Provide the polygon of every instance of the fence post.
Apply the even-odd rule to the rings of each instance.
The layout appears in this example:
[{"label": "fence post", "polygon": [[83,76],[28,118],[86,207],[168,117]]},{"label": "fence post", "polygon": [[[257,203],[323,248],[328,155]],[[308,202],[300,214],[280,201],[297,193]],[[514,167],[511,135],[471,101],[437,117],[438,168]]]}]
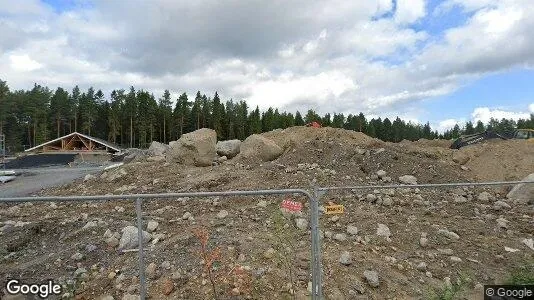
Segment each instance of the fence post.
[{"label": "fence post", "polygon": [[312,300],[322,299],[322,284],[321,275],[322,271],[321,262],[321,249],[320,245],[319,224],[319,203],[318,199],[320,195],[318,190],[316,186],[312,186],[313,190],[313,194],[310,200],[311,220],[311,228],[312,250]]},{"label": "fence post", "polygon": [[142,217],[142,199],[137,197],[136,202],[137,228],[138,228],[138,245],[139,267],[140,289],[140,300],[146,300],[146,282],[144,266],[144,259],[143,240]]}]

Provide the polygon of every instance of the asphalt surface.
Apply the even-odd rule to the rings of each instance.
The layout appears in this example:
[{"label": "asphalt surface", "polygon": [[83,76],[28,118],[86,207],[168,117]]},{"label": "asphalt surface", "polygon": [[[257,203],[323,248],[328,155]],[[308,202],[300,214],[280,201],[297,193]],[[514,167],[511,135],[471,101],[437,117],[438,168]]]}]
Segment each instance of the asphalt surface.
[{"label": "asphalt surface", "polygon": [[0,182],[0,198],[5,197],[15,197],[30,196],[37,193],[42,189],[70,183],[75,180],[83,177],[88,174],[97,173],[105,167],[55,167],[33,168],[16,170],[17,178],[13,181],[2,184]]}]

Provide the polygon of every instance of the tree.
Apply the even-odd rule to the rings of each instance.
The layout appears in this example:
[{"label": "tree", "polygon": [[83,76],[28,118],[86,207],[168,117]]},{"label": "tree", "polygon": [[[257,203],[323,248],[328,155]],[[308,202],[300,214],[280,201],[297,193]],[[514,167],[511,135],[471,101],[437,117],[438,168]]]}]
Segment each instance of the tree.
[{"label": "tree", "polygon": [[51,118],[55,121],[57,137],[63,136],[65,132],[61,133],[61,124],[67,120],[69,116],[69,97],[68,93],[63,88],[58,87],[55,92],[50,101],[50,110],[52,114]]},{"label": "tree", "polygon": [[129,146],[130,148],[135,145],[134,124],[134,119],[137,115],[138,106],[135,88],[131,86],[129,91],[125,98],[124,107],[124,115],[126,116],[129,127]]},{"label": "tree", "polygon": [[188,97],[186,93],[182,93],[177,100],[173,114],[173,116],[178,126],[178,133],[176,138],[180,138],[184,133],[185,129],[190,127],[186,126],[190,119],[191,114],[190,109],[191,104],[188,100]]},{"label": "tree", "polygon": [[476,127],[475,128],[475,133],[480,133],[485,131],[485,127],[482,121],[478,120],[477,123]]},{"label": "tree", "polygon": [[249,114],[248,120],[250,132],[250,134],[257,134],[262,132],[262,125],[260,111],[258,106],[256,106],[256,109]]},{"label": "tree", "polygon": [[4,125],[7,118],[8,114],[12,109],[9,102],[8,103],[9,88],[6,82],[0,79],[0,134],[4,134]]},{"label": "tree", "polygon": [[73,89],[73,90],[69,98],[69,113],[70,117],[69,124],[69,131],[72,132],[72,122],[74,125],[74,131],[78,131],[78,109],[80,98],[80,90],[77,84]]},{"label": "tree", "polygon": [[306,124],[308,124],[314,122],[321,122],[321,118],[314,110],[310,109],[309,109],[306,115],[304,120]]},{"label": "tree", "polygon": [[295,115],[295,126],[301,126],[305,125],[305,123],[299,111],[297,111]]},{"label": "tree", "polygon": [[222,119],[224,115],[224,107],[221,103],[221,101],[217,92],[215,92],[212,103],[212,124],[211,128],[212,128],[216,131],[218,139],[221,139],[223,136],[223,130]]},{"label": "tree", "polygon": [[121,141],[121,145],[123,136],[122,132],[121,117],[121,112],[123,108],[125,99],[124,90],[113,90],[111,93],[111,103],[110,110],[108,116],[108,126],[109,130],[107,139],[115,143],[120,135]]},{"label": "tree", "polygon": [[162,120],[163,124],[162,133],[163,137],[162,139],[163,143],[167,143],[167,136],[168,138],[167,129],[167,122],[171,119],[172,113],[172,107],[171,96],[169,90],[165,90],[163,95],[162,96],[159,100],[158,106],[161,118],[160,120]]},{"label": "tree", "polygon": [[467,135],[473,134],[475,133],[475,129],[472,122],[471,121],[467,121],[469,122],[466,122],[464,129],[464,134]]}]

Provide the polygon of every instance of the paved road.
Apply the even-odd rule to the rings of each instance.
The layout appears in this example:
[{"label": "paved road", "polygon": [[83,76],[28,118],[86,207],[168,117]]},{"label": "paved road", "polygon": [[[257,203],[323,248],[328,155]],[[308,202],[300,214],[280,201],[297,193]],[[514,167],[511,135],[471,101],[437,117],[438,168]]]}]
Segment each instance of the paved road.
[{"label": "paved road", "polygon": [[74,167],[70,168],[60,167],[48,167],[44,168],[40,168],[16,170],[17,174],[19,174],[15,180],[4,184],[0,183],[0,197],[11,197],[28,196],[36,193],[42,189],[66,184],[83,177],[87,174],[96,173],[103,169],[103,167]]}]

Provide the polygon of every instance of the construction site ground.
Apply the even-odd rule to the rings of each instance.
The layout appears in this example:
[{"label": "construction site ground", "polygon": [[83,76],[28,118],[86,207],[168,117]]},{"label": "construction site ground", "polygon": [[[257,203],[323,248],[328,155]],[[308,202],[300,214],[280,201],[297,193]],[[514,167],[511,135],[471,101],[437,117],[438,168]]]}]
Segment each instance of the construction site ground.
[{"label": "construction site ground", "polygon": [[[534,249],[527,244],[534,236],[534,205],[513,203],[505,198],[510,187],[466,188],[407,188],[328,192],[321,200],[321,205],[340,204],[344,206],[344,214],[320,216],[323,271],[322,281],[325,299],[431,299],[448,289],[459,288],[457,299],[483,299],[482,285],[504,283],[516,270],[534,263]],[[419,183],[439,183],[520,180],[534,171],[534,153],[530,142],[518,140],[492,141],[455,150],[447,149],[451,141],[427,141],[386,143],[355,132],[341,129],[295,127],[263,134],[285,150],[277,160],[269,162],[246,161],[235,158],[211,167],[194,167],[165,162],[135,161],[115,169],[96,173],[94,178],[78,179],[70,184],[41,191],[39,195],[98,195],[298,188],[309,189],[312,184],[320,187],[400,184],[399,176],[414,175]],[[144,201],[142,222],[157,224],[147,245],[148,296],[152,299],[213,299],[213,286],[204,266],[209,262],[200,255],[201,240],[194,234],[195,230],[204,229],[209,236],[208,247],[215,261],[213,268],[217,299],[308,299],[311,278],[309,221],[309,206],[304,196],[252,196],[242,197],[185,198]],[[64,285],[63,296],[81,299],[131,299],[140,293],[136,252],[120,252],[111,237],[120,237],[123,227],[136,224],[135,203],[131,201],[75,202],[0,204],[0,281],[3,287],[7,278],[21,278],[29,282],[41,282],[49,278]],[[281,213],[280,203],[287,198],[304,204],[300,214]],[[371,275],[374,271],[378,276],[378,282]]]}]

